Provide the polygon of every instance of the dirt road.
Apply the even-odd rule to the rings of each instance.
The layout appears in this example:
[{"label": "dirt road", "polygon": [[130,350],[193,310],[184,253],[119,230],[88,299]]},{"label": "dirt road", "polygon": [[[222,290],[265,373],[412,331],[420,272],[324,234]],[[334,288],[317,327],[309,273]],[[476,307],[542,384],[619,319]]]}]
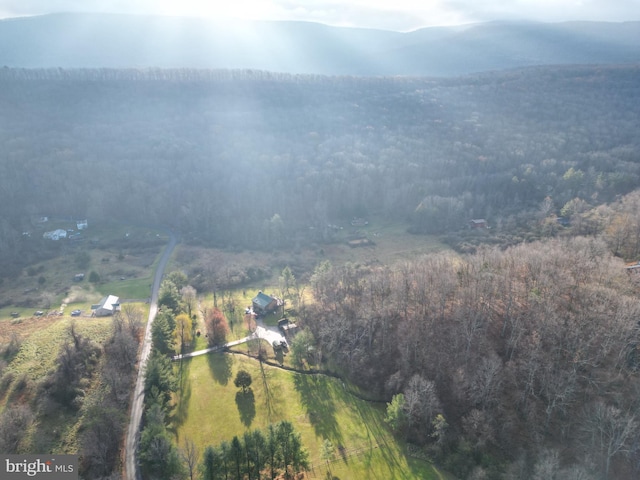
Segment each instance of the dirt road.
[{"label": "dirt road", "polygon": [[144,398],[144,373],[148,357],[151,350],[151,330],[158,308],[157,303],[160,284],[168,261],[178,241],[178,237],[174,234],[170,232],[170,240],[161,258],[156,271],[154,281],[152,288],[149,315],[139,361],[138,375],[132,400],[130,420],[125,443],[125,478],[128,480],[141,480],[141,476],[137,459],[137,449],[140,436],[140,428],[143,410]]}]

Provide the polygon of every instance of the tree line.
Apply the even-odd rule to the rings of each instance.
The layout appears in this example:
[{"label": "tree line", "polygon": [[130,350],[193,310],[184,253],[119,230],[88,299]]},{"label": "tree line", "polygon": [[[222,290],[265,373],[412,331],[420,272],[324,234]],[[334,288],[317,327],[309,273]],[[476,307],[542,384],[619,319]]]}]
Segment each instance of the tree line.
[{"label": "tree line", "polygon": [[188,285],[186,276],[179,272],[171,272],[162,282],[158,299],[158,311],[152,327],[152,346],[145,370],[143,423],[138,452],[141,470],[145,478],[158,479],[168,479],[180,478],[186,475],[182,455],[170,431],[174,404],[173,395],[179,388],[177,376],[172,363],[171,357],[176,351],[182,353],[189,347],[195,335],[197,315],[194,310],[196,306],[196,291]]},{"label": "tree line", "polygon": [[235,436],[230,442],[225,441],[217,446],[207,446],[204,451],[200,465],[200,472],[202,480],[219,480],[224,479],[247,480],[267,478],[273,480],[277,478],[294,479],[296,474],[309,468],[308,454],[302,445],[300,436],[289,421],[282,421],[276,424],[269,425],[265,432],[258,429],[245,432],[241,437]]}]

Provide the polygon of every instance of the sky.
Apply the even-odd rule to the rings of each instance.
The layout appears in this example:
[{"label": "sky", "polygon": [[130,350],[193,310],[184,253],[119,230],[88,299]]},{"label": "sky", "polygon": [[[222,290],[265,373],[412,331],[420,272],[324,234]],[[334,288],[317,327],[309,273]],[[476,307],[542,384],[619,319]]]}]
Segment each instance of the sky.
[{"label": "sky", "polygon": [[575,20],[588,21],[609,21],[613,22],[640,20],[640,0],[296,0],[54,0],[0,0],[0,18],[5,18],[63,12],[100,12],[198,17],[208,17],[220,19],[234,18],[250,20],[288,20],[309,21],[338,26],[375,28],[387,30],[408,31],[427,26],[456,25],[488,21],[517,20],[556,22]]}]

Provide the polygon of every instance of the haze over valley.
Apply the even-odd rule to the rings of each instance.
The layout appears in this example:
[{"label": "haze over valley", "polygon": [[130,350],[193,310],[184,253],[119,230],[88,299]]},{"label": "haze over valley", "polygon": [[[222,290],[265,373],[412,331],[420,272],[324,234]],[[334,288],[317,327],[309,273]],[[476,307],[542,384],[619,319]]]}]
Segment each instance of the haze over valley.
[{"label": "haze over valley", "polygon": [[[339,26],[292,19],[245,18],[233,20],[122,13],[46,13],[35,0],[23,14],[45,13],[0,21],[0,454],[78,454],[79,479],[142,479],[389,478],[632,480],[640,476],[640,308],[638,276],[640,256],[640,23],[630,15],[628,22],[567,21],[551,23],[529,17],[396,31],[363,25]],[[336,13],[318,0],[315,12]]]}]

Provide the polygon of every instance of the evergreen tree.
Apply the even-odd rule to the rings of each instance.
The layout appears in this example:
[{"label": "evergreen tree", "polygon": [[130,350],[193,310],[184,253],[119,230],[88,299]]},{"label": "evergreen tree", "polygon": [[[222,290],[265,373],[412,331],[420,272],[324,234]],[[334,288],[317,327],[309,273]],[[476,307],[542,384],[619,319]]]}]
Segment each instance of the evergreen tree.
[{"label": "evergreen tree", "polygon": [[174,282],[168,279],[164,279],[161,285],[158,300],[158,305],[159,307],[163,306],[172,310],[175,315],[181,312],[181,298],[180,291]]},{"label": "evergreen tree", "polygon": [[182,467],[177,449],[173,443],[164,423],[164,414],[160,405],[154,404],[148,410],[145,416],[145,427],[141,434],[140,445],[140,458],[141,468],[147,477],[160,480],[170,480],[181,473]]},{"label": "evergreen tree", "polygon": [[204,452],[201,467],[202,480],[217,480],[220,478],[223,471],[222,466],[222,459],[220,451],[212,446],[208,446]]},{"label": "evergreen tree", "polygon": [[173,333],[175,329],[175,321],[173,313],[169,310],[165,308],[161,308],[155,318],[152,327],[152,341],[154,348],[164,354],[169,354],[174,353],[173,344]]},{"label": "evergreen tree", "polygon": [[236,480],[242,480],[242,476],[241,472],[242,468],[244,453],[244,449],[240,439],[235,435],[232,440],[229,453],[232,466],[236,475]]},{"label": "evergreen tree", "polygon": [[147,362],[145,373],[145,402],[148,406],[155,397],[164,410],[167,411],[170,403],[172,393],[176,391],[177,383],[172,367],[170,359],[154,348]]}]

